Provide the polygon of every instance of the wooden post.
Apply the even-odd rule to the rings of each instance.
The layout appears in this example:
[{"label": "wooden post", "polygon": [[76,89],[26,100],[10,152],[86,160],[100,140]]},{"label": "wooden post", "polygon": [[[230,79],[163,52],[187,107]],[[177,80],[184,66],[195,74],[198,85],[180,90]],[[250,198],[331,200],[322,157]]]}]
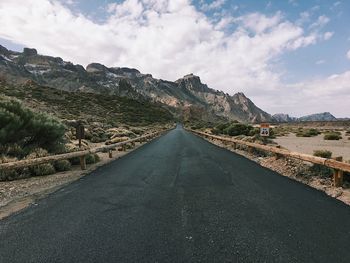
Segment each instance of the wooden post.
[{"label": "wooden post", "polygon": [[234,141],[233,145],[233,149],[236,150],[237,149],[237,145]]},{"label": "wooden post", "polygon": [[249,154],[253,154],[253,147],[248,147],[248,150]]},{"label": "wooden post", "polygon": [[86,170],[86,157],[85,156],[81,156],[80,159],[80,165],[82,170]]},{"label": "wooden post", "polygon": [[113,156],[112,149],[110,149],[109,152],[109,158],[112,158]]},{"label": "wooden post", "polygon": [[126,144],[123,144],[122,147],[122,151],[126,151]]},{"label": "wooden post", "polygon": [[76,139],[80,140],[79,141],[79,148],[81,148],[81,143],[83,138],[84,140],[85,134],[85,129],[81,122],[79,122],[77,127],[76,128]]},{"label": "wooden post", "polygon": [[[339,187],[342,186],[343,182],[343,171],[335,169],[334,168],[333,177],[333,183],[335,187]],[[339,157],[335,157],[334,160],[343,162],[343,157],[341,156]]]},{"label": "wooden post", "polygon": [[[280,154],[276,153],[274,155],[276,160],[280,159],[282,156]],[[281,148],[281,146],[279,145],[277,145],[276,148]]]}]

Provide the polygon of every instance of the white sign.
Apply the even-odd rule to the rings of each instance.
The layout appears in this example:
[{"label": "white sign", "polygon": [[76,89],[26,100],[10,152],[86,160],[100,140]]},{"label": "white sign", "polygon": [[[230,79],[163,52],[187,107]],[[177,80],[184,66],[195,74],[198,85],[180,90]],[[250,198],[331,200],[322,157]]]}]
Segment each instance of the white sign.
[{"label": "white sign", "polygon": [[260,127],[260,136],[267,137],[270,135],[270,129],[269,124],[261,124]]}]

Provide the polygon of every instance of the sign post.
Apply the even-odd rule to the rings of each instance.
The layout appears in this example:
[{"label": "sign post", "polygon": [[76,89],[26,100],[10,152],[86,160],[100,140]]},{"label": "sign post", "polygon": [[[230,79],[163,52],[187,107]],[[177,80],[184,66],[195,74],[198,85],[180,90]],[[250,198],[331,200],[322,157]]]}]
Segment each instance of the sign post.
[{"label": "sign post", "polygon": [[270,128],[269,124],[265,123],[261,123],[263,124],[260,124],[260,136],[265,137],[269,137],[270,133]]},{"label": "sign post", "polygon": [[79,141],[79,148],[81,148],[81,140],[84,139],[85,135],[85,132],[84,125],[83,125],[80,123],[79,123],[76,128],[76,137]]}]

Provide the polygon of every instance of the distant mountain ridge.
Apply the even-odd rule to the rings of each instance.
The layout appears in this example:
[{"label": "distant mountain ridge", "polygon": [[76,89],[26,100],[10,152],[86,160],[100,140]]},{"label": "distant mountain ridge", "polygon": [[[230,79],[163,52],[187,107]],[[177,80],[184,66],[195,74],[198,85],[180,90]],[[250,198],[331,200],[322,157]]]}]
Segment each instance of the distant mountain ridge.
[{"label": "distant mountain ridge", "polygon": [[248,98],[242,92],[232,95],[212,89],[202,83],[199,77],[192,74],[187,75],[173,82],[154,78],[149,74],[143,74],[136,69],[117,67],[110,68],[98,63],[89,64],[85,70],[83,66],[64,61],[60,57],[55,57],[39,55],[35,49],[26,48],[21,52],[13,52],[0,45],[0,77],[13,84],[22,83],[31,80],[41,85],[72,92],[86,92],[115,95],[138,99],[144,99],[158,102],[173,108],[175,113],[186,119],[194,119],[215,120],[219,119],[234,120],[245,122],[269,122],[273,120],[272,116],[259,108]]},{"label": "distant mountain ridge", "polygon": [[278,122],[298,122],[317,121],[335,121],[338,119],[330,113],[328,112],[324,112],[322,113],[318,113],[300,117],[301,118],[292,117],[287,114],[280,113],[272,116],[275,121]]}]

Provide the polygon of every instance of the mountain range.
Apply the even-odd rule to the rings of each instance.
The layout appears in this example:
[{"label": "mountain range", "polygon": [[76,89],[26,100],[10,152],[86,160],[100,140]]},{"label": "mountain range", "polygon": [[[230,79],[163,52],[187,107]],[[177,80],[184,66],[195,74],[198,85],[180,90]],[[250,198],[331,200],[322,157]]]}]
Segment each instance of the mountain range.
[{"label": "mountain range", "polygon": [[322,112],[324,113],[319,113],[308,115],[302,117],[296,118],[298,117],[292,117],[287,114],[279,113],[281,114],[275,114],[271,117],[277,122],[297,122],[316,121],[335,121],[338,119],[330,113],[328,112]]},{"label": "mountain range", "polygon": [[119,67],[114,67],[110,68],[98,63],[89,64],[86,69],[82,66],[73,64],[57,57],[39,55],[35,49],[26,48],[21,52],[10,51],[4,47],[0,46],[0,77],[13,84],[22,83],[26,81],[31,80],[41,85],[72,92],[78,91],[83,92],[89,92],[122,96],[133,98],[141,98],[164,104],[173,109],[176,114],[190,118],[195,118],[209,120],[220,118],[231,120],[237,120],[247,122],[253,122],[272,121],[271,115],[260,109],[248,98],[242,93],[237,93],[232,96],[221,91],[217,91],[202,83],[199,77],[192,74],[183,77],[175,81],[168,81],[154,78],[149,74],[143,74],[135,69]]},{"label": "mountain range", "polygon": [[13,85],[21,84],[31,81],[39,85],[71,92],[83,92],[107,95],[114,95],[139,100],[145,100],[165,105],[177,117],[183,120],[203,120],[207,121],[222,120],[235,120],[254,123],[265,122],[282,122],[316,120],[334,120],[334,116],[328,113],[315,116],[308,116],[297,119],[285,114],[277,114],[273,116],[258,107],[241,92],[232,95],[210,88],[201,82],[200,77],[189,74],[175,81],[169,81],[155,78],[150,74],[143,74],[136,69],[121,67],[107,67],[99,63],[91,63],[85,68],[80,65],[65,61],[61,58],[41,55],[34,49],[24,48],[23,52],[12,51],[0,45],[0,78]]}]

